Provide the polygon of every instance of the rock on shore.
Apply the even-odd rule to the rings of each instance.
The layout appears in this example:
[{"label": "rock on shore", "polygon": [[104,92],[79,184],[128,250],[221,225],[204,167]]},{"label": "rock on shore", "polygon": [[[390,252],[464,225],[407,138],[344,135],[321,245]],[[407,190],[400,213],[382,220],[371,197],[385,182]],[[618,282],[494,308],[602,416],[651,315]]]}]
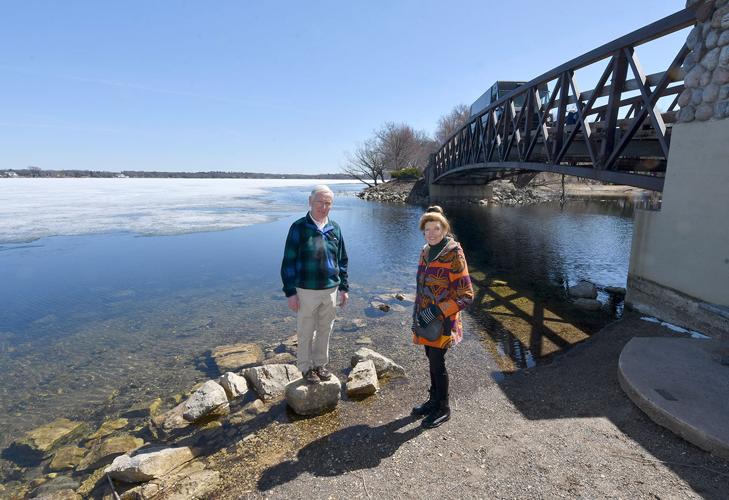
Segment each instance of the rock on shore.
[{"label": "rock on shore", "polygon": [[113,479],[130,483],[143,482],[162,477],[168,472],[186,462],[191,460],[195,457],[189,447],[179,447],[145,451],[134,456],[124,455],[117,457],[110,466],[105,469],[105,473],[109,474]]},{"label": "rock on shore", "polygon": [[420,204],[418,203],[427,203],[428,192],[423,179],[417,181],[411,180],[393,180],[370,187],[365,188],[364,190],[356,195],[364,200],[371,201]]},{"label": "rock on shore", "polygon": [[314,384],[307,383],[304,379],[298,379],[288,384],[285,389],[285,395],[287,403],[298,415],[319,415],[335,408],[340,400],[341,384],[339,380],[336,376],[332,375],[331,379]]}]

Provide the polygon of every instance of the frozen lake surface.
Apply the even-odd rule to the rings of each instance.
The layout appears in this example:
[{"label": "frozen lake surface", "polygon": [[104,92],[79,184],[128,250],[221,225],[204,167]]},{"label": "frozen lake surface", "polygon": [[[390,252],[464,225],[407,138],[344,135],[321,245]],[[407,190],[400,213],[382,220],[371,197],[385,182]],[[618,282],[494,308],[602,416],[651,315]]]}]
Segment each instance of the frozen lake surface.
[{"label": "frozen lake surface", "polygon": [[[27,242],[50,236],[122,232],[144,235],[164,235],[233,229],[273,220],[279,213],[291,211],[293,207],[272,201],[267,195],[272,189],[314,185],[319,181],[308,179],[209,179],[71,178],[53,179],[14,178],[0,180],[0,244]],[[327,184],[353,184],[347,180],[326,180]]]}]

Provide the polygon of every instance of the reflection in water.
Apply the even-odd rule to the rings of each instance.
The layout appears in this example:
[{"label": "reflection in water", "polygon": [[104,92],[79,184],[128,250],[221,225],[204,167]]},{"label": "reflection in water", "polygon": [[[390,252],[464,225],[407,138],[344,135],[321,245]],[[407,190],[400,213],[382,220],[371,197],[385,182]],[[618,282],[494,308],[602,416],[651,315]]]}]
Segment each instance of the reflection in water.
[{"label": "reflection in water", "polygon": [[[564,304],[555,303],[552,307],[547,300],[529,293],[519,292],[500,280],[486,281],[481,273],[476,272],[482,279],[474,279],[477,307],[472,312],[481,328],[481,336],[487,349],[503,372],[511,372],[521,368],[534,366],[536,359],[559,352],[587,338],[602,326],[602,322],[591,316],[582,317],[572,310],[566,309]],[[565,309],[561,316],[556,312],[557,308]]]},{"label": "reflection in water", "polygon": [[562,210],[557,203],[520,207],[454,207],[448,209],[457,236],[466,251],[479,305],[470,311],[482,328],[481,335],[487,348],[504,372],[533,366],[537,359],[559,352],[595,333],[622,309],[602,290],[598,297],[605,305],[602,311],[587,313],[575,308],[568,300],[566,289],[581,280],[592,281],[600,289],[625,286],[632,233],[632,216],[635,206],[626,200],[604,202],[580,200],[568,202]]}]

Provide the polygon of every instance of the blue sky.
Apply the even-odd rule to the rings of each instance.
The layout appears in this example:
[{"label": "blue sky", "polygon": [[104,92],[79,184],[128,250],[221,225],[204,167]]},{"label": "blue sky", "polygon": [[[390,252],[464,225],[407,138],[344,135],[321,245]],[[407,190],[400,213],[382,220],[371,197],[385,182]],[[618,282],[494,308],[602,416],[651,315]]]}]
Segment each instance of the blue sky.
[{"label": "blue sky", "polygon": [[[300,173],[338,172],[346,153],[386,121],[404,122],[432,134],[439,118],[459,103],[470,104],[497,79],[529,80],[589,50],[683,8],[683,0],[540,1],[498,2],[462,0],[458,2],[412,1],[203,2],[181,1],[29,1],[0,3],[0,169],[35,166],[46,169],[229,171]],[[647,73],[665,70],[686,33],[637,49]]]}]

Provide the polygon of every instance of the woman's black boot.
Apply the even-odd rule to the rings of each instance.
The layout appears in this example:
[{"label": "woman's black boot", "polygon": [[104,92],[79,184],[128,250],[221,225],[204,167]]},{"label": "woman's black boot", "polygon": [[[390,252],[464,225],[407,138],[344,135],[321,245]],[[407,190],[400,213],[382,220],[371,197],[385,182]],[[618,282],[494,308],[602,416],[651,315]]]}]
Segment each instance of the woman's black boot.
[{"label": "woman's black boot", "polygon": [[429,429],[438,427],[439,426],[450,419],[450,410],[448,400],[439,402],[437,406],[421,423],[422,427]]},{"label": "woman's black boot", "polygon": [[429,396],[428,400],[421,404],[413,408],[411,413],[413,416],[420,417],[428,415],[436,408],[437,404],[434,398],[434,389],[431,387],[429,390]]}]

